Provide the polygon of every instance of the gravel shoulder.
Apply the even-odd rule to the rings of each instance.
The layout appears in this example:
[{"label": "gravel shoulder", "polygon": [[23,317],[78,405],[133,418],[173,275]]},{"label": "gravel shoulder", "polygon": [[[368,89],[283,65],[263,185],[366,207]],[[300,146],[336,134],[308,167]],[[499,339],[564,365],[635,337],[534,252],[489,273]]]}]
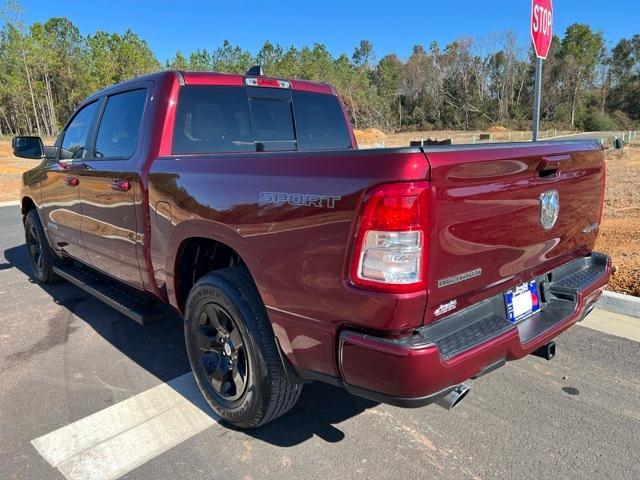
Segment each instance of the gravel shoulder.
[{"label": "gravel shoulder", "polygon": [[606,192],[604,218],[595,248],[611,256],[617,269],[610,282],[608,288],[613,291],[636,296],[640,296],[640,234],[640,144],[634,144],[621,151],[609,151],[606,158],[607,168],[607,188]]}]

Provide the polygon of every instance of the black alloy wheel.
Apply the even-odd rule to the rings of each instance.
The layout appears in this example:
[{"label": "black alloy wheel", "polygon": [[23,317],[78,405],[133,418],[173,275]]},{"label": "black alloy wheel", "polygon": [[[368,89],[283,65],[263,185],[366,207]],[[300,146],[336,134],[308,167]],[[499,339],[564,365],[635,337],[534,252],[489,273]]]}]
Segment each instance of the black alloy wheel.
[{"label": "black alloy wheel", "polygon": [[220,305],[216,303],[207,303],[201,312],[197,321],[192,324],[194,335],[190,336],[191,342],[195,343],[192,348],[199,351],[199,365],[212,388],[223,398],[228,401],[234,401],[241,397],[246,388],[248,375],[248,363],[243,339],[239,329],[229,313]]},{"label": "black alloy wheel", "polygon": [[191,288],[186,302],[184,331],[188,357],[197,384],[204,397],[223,422],[238,428],[256,428],[284,414],[291,409],[298,399],[303,387],[289,378],[268,316],[253,279],[246,268],[238,266],[217,270],[204,275]]},{"label": "black alloy wheel", "polygon": [[54,267],[56,263],[62,261],[55,257],[50,247],[41,224],[37,211],[35,209],[29,211],[24,218],[25,240],[27,250],[27,254],[34,278],[37,282],[46,284],[58,282],[60,278],[54,271]]},{"label": "black alloy wheel", "polygon": [[27,247],[32,264],[35,270],[36,276],[41,276],[44,268],[44,261],[41,241],[37,231],[36,226],[32,221],[27,225],[26,234]]}]

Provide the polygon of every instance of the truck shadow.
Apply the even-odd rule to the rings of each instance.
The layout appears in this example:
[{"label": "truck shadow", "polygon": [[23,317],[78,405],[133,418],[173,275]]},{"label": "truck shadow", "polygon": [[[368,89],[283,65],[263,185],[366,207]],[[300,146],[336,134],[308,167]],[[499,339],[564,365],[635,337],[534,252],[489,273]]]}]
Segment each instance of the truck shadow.
[{"label": "truck shadow", "polygon": [[[58,284],[40,286],[58,305],[62,305],[127,357],[162,381],[169,384],[178,393],[217,421],[218,419],[195,386],[193,378],[188,382],[172,382],[172,380],[191,372],[184,344],[182,320],[168,308],[163,320],[142,327],[69,283],[63,282]],[[305,385],[299,401],[291,411],[282,417],[260,428],[242,433],[276,446],[287,447],[294,446],[316,436],[328,442],[340,442],[346,434],[334,425],[356,416],[378,404],[352,395],[340,388],[316,382]],[[33,282],[30,276],[30,268],[24,244],[4,250],[7,268],[15,268],[25,275],[25,281]],[[72,336],[63,341],[72,341]],[[20,353],[29,356],[29,352]]]}]

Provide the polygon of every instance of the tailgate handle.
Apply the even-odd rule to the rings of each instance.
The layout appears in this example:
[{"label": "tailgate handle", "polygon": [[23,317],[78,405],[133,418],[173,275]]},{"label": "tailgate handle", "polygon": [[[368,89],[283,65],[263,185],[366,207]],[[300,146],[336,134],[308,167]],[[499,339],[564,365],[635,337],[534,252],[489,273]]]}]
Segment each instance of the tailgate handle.
[{"label": "tailgate handle", "polygon": [[543,157],[537,169],[540,173],[540,176],[547,176],[554,175],[560,168],[562,164],[567,162],[571,157],[571,155],[567,154],[565,155],[547,156]]}]

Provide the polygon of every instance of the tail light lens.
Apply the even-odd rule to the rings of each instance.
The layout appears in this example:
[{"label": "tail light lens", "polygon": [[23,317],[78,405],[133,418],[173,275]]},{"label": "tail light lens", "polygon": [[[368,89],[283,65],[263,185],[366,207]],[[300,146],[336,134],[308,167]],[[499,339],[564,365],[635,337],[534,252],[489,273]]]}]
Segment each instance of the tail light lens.
[{"label": "tail light lens", "polygon": [[409,293],[425,289],[426,242],[428,185],[425,181],[408,183],[388,184],[376,187],[367,194],[360,219],[350,271],[351,282],[355,285],[391,293]]}]

